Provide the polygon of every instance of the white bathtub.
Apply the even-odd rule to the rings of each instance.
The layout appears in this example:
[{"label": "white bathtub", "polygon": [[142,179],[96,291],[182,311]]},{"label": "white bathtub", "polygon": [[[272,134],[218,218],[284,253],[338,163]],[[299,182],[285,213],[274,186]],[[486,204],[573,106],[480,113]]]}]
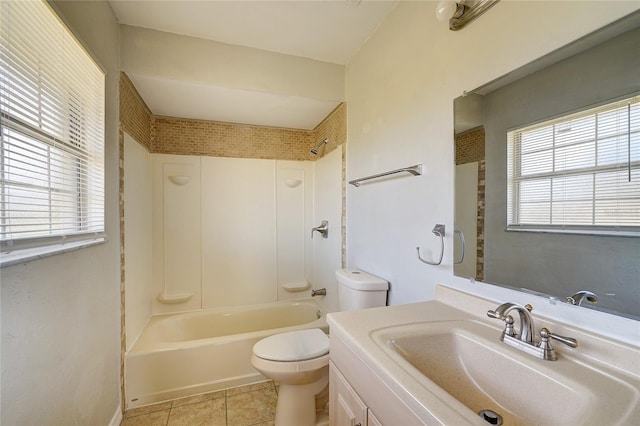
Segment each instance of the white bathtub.
[{"label": "white bathtub", "polygon": [[214,309],[176,314],[154,315],[125,357],[125,377],[127,409],[156,402],[257,382],[266,379],[251,366],[252,347],[258,340],[276,333],[308,328],[320,328],[328,332],[325,309],[313,299]]}]

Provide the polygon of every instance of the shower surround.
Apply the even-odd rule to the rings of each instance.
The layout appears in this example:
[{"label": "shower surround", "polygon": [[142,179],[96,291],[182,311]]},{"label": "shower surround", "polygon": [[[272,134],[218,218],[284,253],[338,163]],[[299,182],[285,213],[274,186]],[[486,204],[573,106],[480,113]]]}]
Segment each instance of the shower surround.
[{"label": "shower surround", "polygon": [[[344,148],[346,140],[346,107],[341,103],[314,131],[305,131],[154,116],[123,72],[120,81],[121,148],[120,153],[121,174],[122,344],[121,372],[125,371],[124,360],[147,323],[157,314],[201,311],[223,307],[278,303],[287,300],[309,297],[311,287],[326,287],[328,291],[321,301],[330,311],[338,304],[333,272],[342,266],[344,225]],[[322,220],[330,221],[330,239],[311,238],[310,229]],[[324,138],[329,139],[316,156],[308,149]],[[299,292],[287,292],[282,285],[304,286],[308,283],[310,288]],[[123,406],[128,404],[122,376]]]},{"label": "shower surround", "polygon": [[313,225],[313,163],[308,162],[153,154],[153,216],[153,287],[152,313],[161,313],[249,304],[267,303],[301,297],[303,293],[291,293],[284,290],[282,285],[296,285],[308,288],[313,279],[313,244],[309,231]]}]

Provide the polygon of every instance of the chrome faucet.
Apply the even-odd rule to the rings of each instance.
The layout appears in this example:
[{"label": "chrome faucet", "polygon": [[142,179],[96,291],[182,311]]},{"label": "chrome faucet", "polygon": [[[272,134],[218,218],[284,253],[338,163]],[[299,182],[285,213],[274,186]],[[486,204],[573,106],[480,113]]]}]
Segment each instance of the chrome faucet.
[{"label": "chrome faucet", "polygon": [[504,303],[496,308],[495,310],[490,310],[486,313],[489,317],[504,320],[506,325],[504,334],[513,337],[517,336],[513,328],[513,319],[508,313],[514,310],[517,311],[520,317],[520,335],[519,337],[522,342],[533,344],[533,339],[534,329],[533,320],[530,313],[533,308],[531,305],[522,306],[515,303]]},{"label": "chrome faucet", "polygon": [[566,298],[566,302],[575,305],[580,306],[585,299],[592,304],[596,304],[598,301],[598,296],[594,293],[590,291],[582,290],[573,295]]},{"label": "chrome faucet", "polygon": [[[552,333],[546,328],[540,328],[540,341],[535,341],[533,337],[534,333],[534,329],[533,320],[530,313],[534,308],[528,304],[524,306],[514,303],[503,303],[494,310],[490,310],[486,313],[489,317],[499,319],[505,321],[505,328],[500,338],[504,343],[508,345],[544,360],[557,360],[557,356],[554,349],[551,345],[550,340],[554,339],[574,348],[578,346],[577,340],[572,338],[562,336]],[[520,322],[519,337],[513,326],[514,321],[512,316],[508,314],[515,310],[520,315]]]}]

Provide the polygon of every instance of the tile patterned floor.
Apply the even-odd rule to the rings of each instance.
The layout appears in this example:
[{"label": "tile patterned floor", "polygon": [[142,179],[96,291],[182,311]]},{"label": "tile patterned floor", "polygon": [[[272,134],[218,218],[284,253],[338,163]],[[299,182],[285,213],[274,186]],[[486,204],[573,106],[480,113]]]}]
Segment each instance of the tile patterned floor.
[{"label": "tile patterned floor", "polygon": [[151,405],[133,409],[126,411],[120,426],[246,426],[252,425],[267,426],[273,426],[274,422],[277,397],[277,389],[272,380],[250,385]]}]

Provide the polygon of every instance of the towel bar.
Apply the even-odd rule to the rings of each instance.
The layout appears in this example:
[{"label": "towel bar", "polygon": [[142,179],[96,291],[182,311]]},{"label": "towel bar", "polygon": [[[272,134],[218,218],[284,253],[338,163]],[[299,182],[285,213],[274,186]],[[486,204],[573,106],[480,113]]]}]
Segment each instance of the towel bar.
[{"label": "towel bar", "polygon": [[422,175],[422,164],[418,164],[416,165],[402,168],[369,176],[349,181],[349,184],[359,187],[361,182],[386,176],[390,175],[404,172],[409,173],[414,176]]}]

